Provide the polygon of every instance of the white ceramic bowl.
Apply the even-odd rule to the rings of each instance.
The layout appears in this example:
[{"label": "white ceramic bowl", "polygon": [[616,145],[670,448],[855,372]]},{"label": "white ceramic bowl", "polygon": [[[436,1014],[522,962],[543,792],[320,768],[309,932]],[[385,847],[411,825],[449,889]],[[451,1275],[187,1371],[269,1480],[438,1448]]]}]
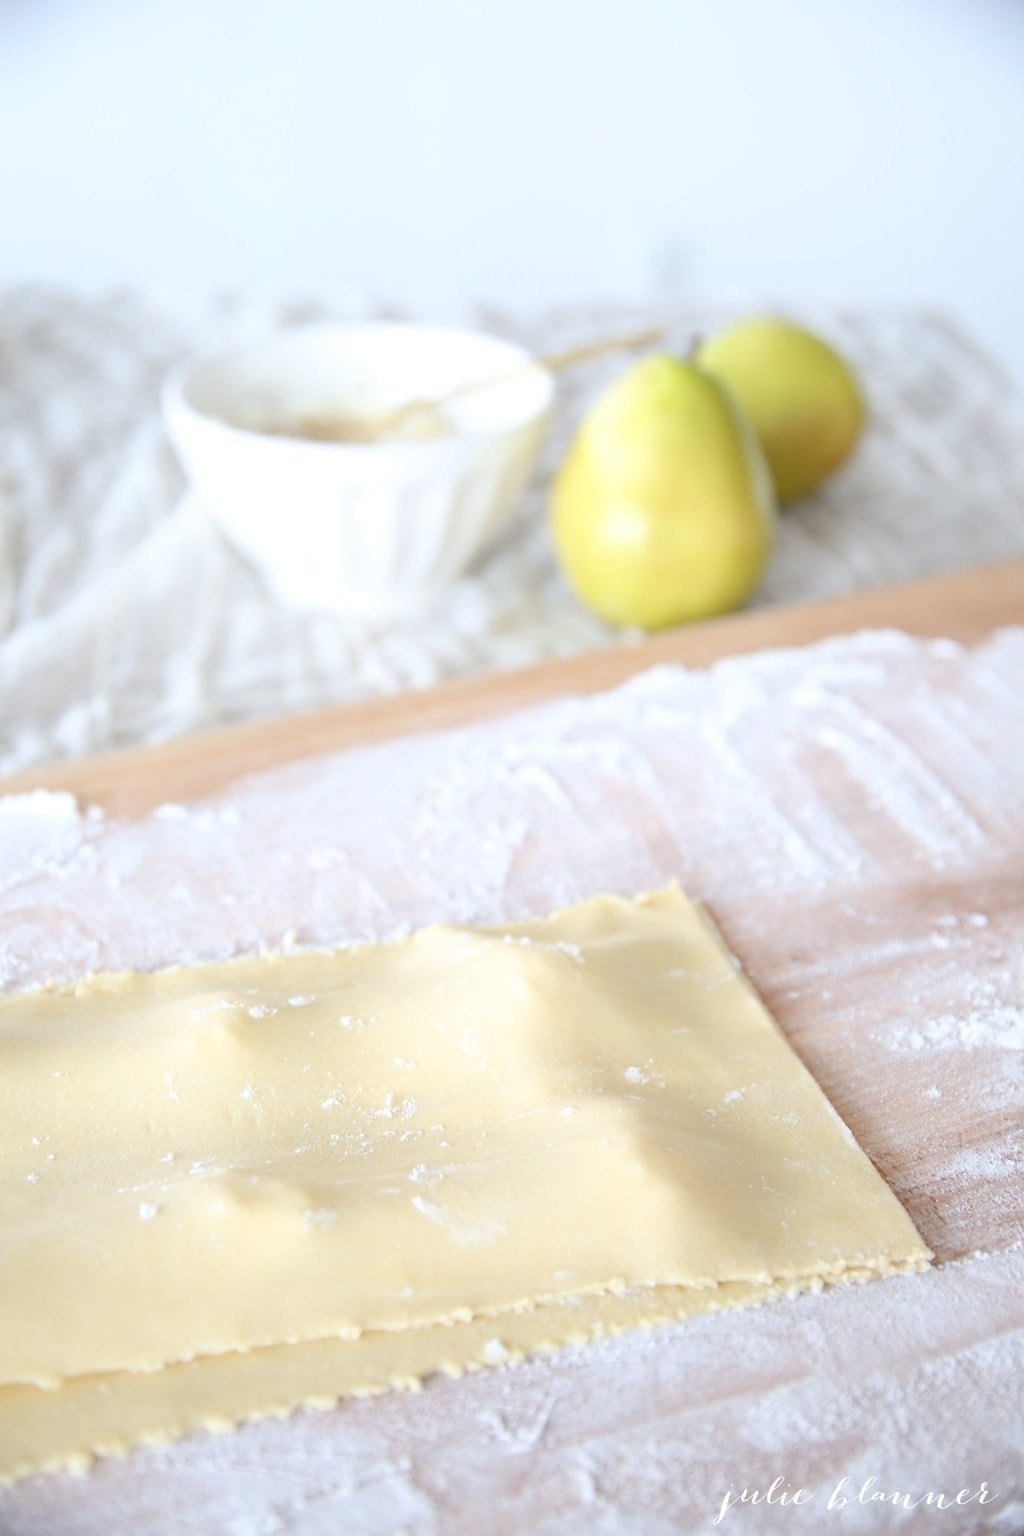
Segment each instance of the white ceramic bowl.
[{"label": "white ceramic bowl", "polygon": [[298,328],[188,364],[168,378],[162,398],[166,423],[195,492],[238,547],[252,559],[278,594],[294,604],[385,617],[423,608],[466,569],[507,520],[534,464],[548,423],[553,392],[552,377],[538,364],[446,406],[451,434],[426,440],[338,444],[277,435],[260,428],[328,415],[375,416],[413,398],[434,397],[460,384],[507,373],[532,361],[522,348],[484,335],[419,325],[375,323]]}]

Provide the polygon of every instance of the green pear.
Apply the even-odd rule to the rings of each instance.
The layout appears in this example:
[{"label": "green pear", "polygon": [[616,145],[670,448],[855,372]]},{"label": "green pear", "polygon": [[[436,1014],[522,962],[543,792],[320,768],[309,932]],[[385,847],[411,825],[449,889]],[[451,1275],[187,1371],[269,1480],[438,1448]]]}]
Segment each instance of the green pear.
[{"label": "green pear", "polygon": [[770,475],[753,432],[727,391],[695,365],[670,356],[654,356],[635,364],[599,398],[582,423],[553,487],[552,511],[555,545],[570,584],[589,607],[610,623],[651,630],[715,616],[740,606],[757,584],[770,552],[775,522]]},{"label": "green pear", "polygon": [[808,330],[781,320],[768,318],[741,322],[712,338],[698,353],[698,364],[726,384],[748,416],[767,458],[779,503],[785,505],[813,491],[839,467],[852,452],[862,432],[865,414],[863,399],[851,369],[829,344]]}]

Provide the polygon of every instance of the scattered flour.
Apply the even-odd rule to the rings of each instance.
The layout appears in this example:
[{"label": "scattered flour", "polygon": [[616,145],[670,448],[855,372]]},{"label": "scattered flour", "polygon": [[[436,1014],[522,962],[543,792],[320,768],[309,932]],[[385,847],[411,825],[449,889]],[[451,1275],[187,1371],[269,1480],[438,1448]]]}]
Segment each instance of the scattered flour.
[{"label": "scattered flour", "polygon": [[97,824],[80,817],[76,800],[71,794],[39,789],[15,796],[0,796],[0,892],[34,875],[57,873],[68,857],[81,852],[88,827]]},{"label": "scattered flour", "polygon": [[998,1006],[987,1009],[976,1009],[962,1016],[945,1014],[918,1025],[901,1025],[887,1032],[883,1039],[891,1050],[900,1053],[927,1051],[998,1049],[1010,1051],[1024,1051],[1024,1010],[1014,1006]]}]

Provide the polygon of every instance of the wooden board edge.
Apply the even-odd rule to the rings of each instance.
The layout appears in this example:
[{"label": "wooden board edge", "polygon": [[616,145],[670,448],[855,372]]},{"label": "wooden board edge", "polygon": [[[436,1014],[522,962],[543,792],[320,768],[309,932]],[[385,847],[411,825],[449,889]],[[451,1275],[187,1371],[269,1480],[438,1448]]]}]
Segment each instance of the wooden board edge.
[{"label": "wooden board edge", "polygon": [[97,756],[42,765],[0,781],[0,796],[41,788],[72,792],[83,806],[96,805],[109,814],[137,816],[166,801],[194,801],[216,793],[242,777],[291,762],[412,734],[450,728],[563,696],[605,690],[652,666],[674,663],[703,668],[728,657],[773,648],[799,646],[863,629],[894,627],[913,635],[974,643],[1002,625],[1024,622],[1024,563],[1022,559],[806,604],[762,609],[661,634],[634,644],[610,642],[602,649],[514,671],[476,675],[430,689],[224,727],[154,745],[125,749]]}]

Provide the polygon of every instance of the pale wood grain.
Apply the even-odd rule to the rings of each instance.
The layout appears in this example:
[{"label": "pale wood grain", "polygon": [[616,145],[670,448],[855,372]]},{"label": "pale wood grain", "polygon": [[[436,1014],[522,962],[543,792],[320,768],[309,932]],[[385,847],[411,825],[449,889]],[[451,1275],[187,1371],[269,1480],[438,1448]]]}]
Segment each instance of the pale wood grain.
[{"label": "pale wood grain", "polygon": [[66,790],[114,815],[138,815],[165,801],[189,801],[213,794],[245,775],[295,760],[406,735],[452,727],[568,694],[587,694],[611,687],[646,668],[668,662],[703,667],[723,658],[776,647],[797,646],[867,628],[895,628],[924,637],[949,637],[969,644],[1002,625],[1024,621],[1024,559],[904,585],[887,587],[821,602],[753,612],[673,631],[633,645],[610,645],[606,649],[524,670],[472,678],[427,691],[230,727],[164,744],[38,767],[0,783],[0,794],[40,787]]}]

